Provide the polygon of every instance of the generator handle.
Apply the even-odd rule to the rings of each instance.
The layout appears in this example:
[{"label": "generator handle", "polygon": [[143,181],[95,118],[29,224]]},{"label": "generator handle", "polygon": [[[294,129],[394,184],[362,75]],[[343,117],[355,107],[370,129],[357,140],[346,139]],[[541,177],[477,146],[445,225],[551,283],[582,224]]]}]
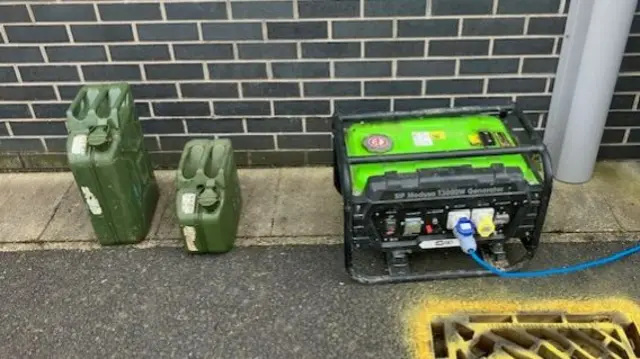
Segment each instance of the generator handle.
[{"label": "generator handle", "polygon": [[496,106],[469,106],[449,108],[439,108],[422,110],[408,111],[384,112],[375,112],[358,114],[338,115],[336,116],[343,122],[373,121],[380,120],[385,121],[401,119],[409,117],[440,117],[449,115],[456,116],[485,113],[494,113],[504,114],[516,110],[516,106],[513,104],[510,105]]}]

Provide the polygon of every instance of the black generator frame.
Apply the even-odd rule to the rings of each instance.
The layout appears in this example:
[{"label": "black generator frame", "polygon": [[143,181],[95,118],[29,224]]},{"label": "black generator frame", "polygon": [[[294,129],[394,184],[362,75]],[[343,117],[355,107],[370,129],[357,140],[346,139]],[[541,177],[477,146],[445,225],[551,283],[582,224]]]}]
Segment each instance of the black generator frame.
[{"label": "black generator frame", "polygon": [[[475,106],[429,109],[416,111],[394,112],[379,112],[343,115],[335,114],[332,119],[333,163],[334,185],[343,198],[344,224],[343,232],[344,265],[347,272],[353,280],[363,284],[379,284],[490,276],[492,272],[480,268],[472,270],[444,270],[425,273],[412,273],[400,275],[369,275],[357,272],[353,264],[354,241],[353,218],[354,205],[363,205],[369,207],[384,202],[370,200],[354,203],[351,179],[351,165],[370,163],[414,161],[515,154],[528,155],[539,155],[543,173],[541,180],[542,188],[537,215],[532,233],[526,242],[519,237],[527,253],[504,270],[517,271],[534,257],[538,247],[552,190],[553,178],[550,155],[537,132],[516,104],[501,106]],[[445,116],[460,117],[471,115],[493,115],[503,119],[509,116],[516,117],[528,137],[529,145],[520,145],[521,140],[513,147],[489,148],[466,150],[423,153],[389,154],[349,157],[347,153],[345,141],[345,131],[352,123],[365,122],[400,121],[411,117],[432,118]],[[510,127],[505,126],[513,138],[517,138]],[[528,162],[530,157],[525,156]]]}]

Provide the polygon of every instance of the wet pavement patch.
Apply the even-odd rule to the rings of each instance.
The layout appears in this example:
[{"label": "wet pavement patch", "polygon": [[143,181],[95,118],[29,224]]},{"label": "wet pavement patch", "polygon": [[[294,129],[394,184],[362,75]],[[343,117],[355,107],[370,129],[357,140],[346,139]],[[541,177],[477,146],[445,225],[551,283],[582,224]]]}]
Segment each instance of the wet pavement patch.
[{"label": "wet pavement patch", "polygon": [[429,301],[411,311],[408,318],[410,345],[415,359],[478,359],[482,358],[547,359],[596,359],[600,358],[635,359],[640,357],[640,308],[631,300],[614,298],[601,300],[547,300],[526,302],[491,300],[470,301],[442,300]]}]

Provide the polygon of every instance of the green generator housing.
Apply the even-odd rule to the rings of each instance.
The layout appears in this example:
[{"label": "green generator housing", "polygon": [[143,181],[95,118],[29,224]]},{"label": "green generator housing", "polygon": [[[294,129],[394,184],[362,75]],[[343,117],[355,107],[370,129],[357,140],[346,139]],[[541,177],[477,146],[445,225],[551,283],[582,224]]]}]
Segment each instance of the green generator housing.
[{"label": "green generator housing", "polygon": [[[473,220],[479,249],[485,258],[506,270],[516,270],[533,257],[537,248],[552,188],[552,177],[549,157],[545,147],[528,120],[516,106],[431,109],[423,111],[333,116],[334,184],[343,197],[345,264],[352,277],[360,282],[371,283],[449,278],[488,275],[484,269],[470,270],[437,270],[416,274],[410,268],[409,255],[416,252],[433,251],[460,246],[453,234],[453,227],[459,218],[466,217]],[[357,272],[352,265],[353,252],[361,249],[374,249],[384,253],[387,261],[387,273],[366,276]],[[505,249],[505,242],[518,239],[527,254],[518,260],[510,261]]]}]

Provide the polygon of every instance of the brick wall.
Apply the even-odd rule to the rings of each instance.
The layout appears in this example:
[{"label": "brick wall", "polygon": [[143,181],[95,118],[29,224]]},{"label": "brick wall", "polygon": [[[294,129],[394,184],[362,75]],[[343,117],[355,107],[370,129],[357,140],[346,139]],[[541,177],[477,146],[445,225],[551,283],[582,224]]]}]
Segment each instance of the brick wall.
[{"label": "brick wall", "polygon": [[[495,103],[517,100],[542,131],[549,104],[566,15],[567,0],[403,0],[167,1],[107,1],[1,1],[0,6],[0,139],[1,166],[37,168],[64,166],[65,131],[64,112],[82,82],[127,81],[133,85],[138,111],[155,163],[164,166],[175,165],[180,150],[187,139],[203,136],[232,137],[241,165],[273,165],[326,164],[330,159],[329,115],[337,111],[345,113],[376,110],[408,110],[426,107]],[[640,157],[639,97],[640,47],[640,17],[636,16],[626,52],[600,156],[610,158]]]}]

